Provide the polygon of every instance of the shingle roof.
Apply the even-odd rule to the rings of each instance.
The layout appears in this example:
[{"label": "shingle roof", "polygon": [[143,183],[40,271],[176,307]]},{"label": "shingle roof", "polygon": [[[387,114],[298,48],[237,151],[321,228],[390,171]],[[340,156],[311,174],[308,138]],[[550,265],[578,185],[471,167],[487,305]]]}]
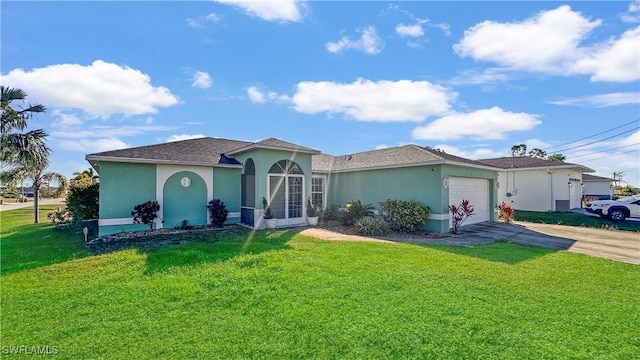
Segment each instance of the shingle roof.
[{"label": "shingle roof", "polygon": [[604,177],[593,175],[587,174],[583,174],[582,176],[582,180],[585,181],[614,181],[614,179]]},{"label": "shingle roof", "polygon": [[306,147],[285,141],[275,138],[269,138],[253,143],[249,143],[242,147],[235,149],[228,154],[232,155],[237,154],[257,148],[276,149],[287,150],[297,152],[316,154],[321,153],[318,150]]},{"label": "shingle roof", "polygon": [[565,168],[578,167],[589,172],[593,172],[593,170],[587,167],[581,165],[559,161],[553,161],[544,159],[534,158],[526,156],[521,156],[519,157],[504,157],[478,160],[478,162],[503,169],[514,169],[537,168],[547,168],[560,167]]},{"label": "shingle roof", "polygon": [[191,164],[204,165],[214,165],[220,162],[221,155],[252,143],[248,142],[218,138],[204,137],[206,138],[199,138],[153,145],[136,147],[97,153],[87,155],[87,159],[90,160],[97,158],[109,158],[130,159]]},{"label": "shingle roof", "polygon": [[339,156],[334,157],[323,154],[312,156],[312,167],[314,171],[344,171],[374,168],[395,167],[416,165],[428,163],[438,164],[439,163],[461,163],[473,166],[487,168],[491,166],[471,160],[452,155],[430,148],[425,148],[415,145],[406,145],[397,147],[369,151]]}]

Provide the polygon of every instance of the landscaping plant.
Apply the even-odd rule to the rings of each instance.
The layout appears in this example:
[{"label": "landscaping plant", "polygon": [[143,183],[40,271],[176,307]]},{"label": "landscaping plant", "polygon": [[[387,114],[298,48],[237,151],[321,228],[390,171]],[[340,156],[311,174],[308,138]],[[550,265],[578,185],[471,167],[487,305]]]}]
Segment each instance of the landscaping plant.
[{"label": "landscaping plant", "polygon": [[332,204],[325,209],[321,212],[320,216],[323,221],[330,220],[338,220],[340,217],[340,211],[338,205],[334,204]]},{"label": "landscaping plant", "polygon": [[515,211],[510,205],[510,204],[505,201],[502,201],[498,208],[499,209],[498,216],[499,220],[503,221],[508,224],[513,222],[514,221]]},{"label": "landscaping plant", "polygon": [[353,225],[355,222],[357,220],[367,216],[372,216],[374,207],[370,204],[362,204],[361,200],[353,201],[346,206],[346,210],[341,211],[341,218],[342,222],[346,225]]},{"label": "landscaping plant", "polygon": [[412,200],[397,200],[389,199],[380,203],[380,206],[383,212],[382,215],[383,217],[392,229],[403,232],[412,232],[418,230],[430,214],[429,208],[422,205],[416,201]]},{"label": "landscaping plant", "polygon": [[266,219],[272,219],[273,217],[270,207],[266,199],[266,198],[263,197],[262,204],[263,202],[263,218]]},{"label": "landscaping plant", "polygon": [[148,226],[150,230],[154,230],[153,229],[154,220],[158,218],[157,212],[160,210],[160,204],[156,201],[150,200],[146,202],[134,206],[134,210],[130,213],[132,214],[134,223],[139,224],[144,224]]},{"label": "landscaping plant", "polygon": [[308,200],[306,212],[308,217],[314,217],[318,216],[318,212],[319,212],[316,205],[312,202],[310,197],[309,196]]},{"label": "landscaping plant", "polygon": [[469,217],[473,215],[474,208],[469,204],[469,200],[463,200],[461,204],[457,205],[453,204],[448,206],[448,208],[451,213],[452,226],[451,231],[454,234],[458,234],[460,228],[464,222]]},{"label": "landscaping plant", "polygon": [[214,227],[221,228],[223,227],[227,219],[229,212],[225,205],[223,201],[219,199],[213,199],[206,206],[208,210],[209,214],[211,218],[211,222]]},{"label": "landscaping plant", "polygon": [[378,236],[387,234],[389,231],[389,227],[387,223],[383,219],[368,216],[355,220],[354,227],[357,233],[362,234],[360,235]]}]

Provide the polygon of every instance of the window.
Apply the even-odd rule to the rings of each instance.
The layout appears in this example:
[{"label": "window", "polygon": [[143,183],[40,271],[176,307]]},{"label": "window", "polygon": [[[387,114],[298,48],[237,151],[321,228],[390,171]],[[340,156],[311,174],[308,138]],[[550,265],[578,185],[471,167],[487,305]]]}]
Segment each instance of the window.
[{"label": "window", "polygon": [[312,177],[312,182],[311,197],[312,203],[318,206],[322,207],[324,206],[323,202],[324,194],[324,178],[320,177]]}]

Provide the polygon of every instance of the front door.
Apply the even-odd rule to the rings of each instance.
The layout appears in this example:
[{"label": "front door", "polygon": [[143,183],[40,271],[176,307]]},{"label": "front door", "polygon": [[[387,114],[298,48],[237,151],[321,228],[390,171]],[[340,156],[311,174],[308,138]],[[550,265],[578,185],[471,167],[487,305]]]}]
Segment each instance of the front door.
[{"label": "front door", "polygon": [[301,175],[288,175],[269,175],[269,192],[270,204],[273,216],[277,221],[277,226],[286,226],[291,225],[304,224],[303,208],[304,190],[304,177]]}]

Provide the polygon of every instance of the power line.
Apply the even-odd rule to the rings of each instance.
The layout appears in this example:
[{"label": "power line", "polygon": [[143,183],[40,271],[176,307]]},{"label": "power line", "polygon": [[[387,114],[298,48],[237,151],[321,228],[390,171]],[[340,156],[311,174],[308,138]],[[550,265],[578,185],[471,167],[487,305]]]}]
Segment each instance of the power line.
[{"label": "power line", "polygon": [[640,149],[636,149],[628,151],[619,153],[606,156],[594,159],[592,159],[581,161],[582,162],[589,162],[603,159],[608,158],[614,157],[616,156],[634,152],[639,151],[640,151]]},{"label": "power line", "polygon": [[618,149],[627,148],[632,146],[636,146],[640,145],[640,143],[636,143],[634,144],[628,145],[614,148],[606,149],[599,151],[586,154],[584,154],[576,156],[567,156],[570,157],[572,159],[592,155],[603,153],[607,151],[618,150]]},{"label": "power line", "polygon": [[598,140],[585,144],[572,147],[554,151],[554,153],[557,153],[578,148],[583,147],[601,142],[624,134],[633,131],[640,129],[640,125],[636,127],[631,129],[603,139]]},{"label": "power line", "polygon": [[574,143],[580,141],[584,140],[603,134],[623,127],[636,122],[640,121],[640,118],[616,127],[610,129],[596,134],[592,135],[576,140],[561,144],[553,146],[549,148],[545,149],[545,151],[549,151],[551,149]]}]

